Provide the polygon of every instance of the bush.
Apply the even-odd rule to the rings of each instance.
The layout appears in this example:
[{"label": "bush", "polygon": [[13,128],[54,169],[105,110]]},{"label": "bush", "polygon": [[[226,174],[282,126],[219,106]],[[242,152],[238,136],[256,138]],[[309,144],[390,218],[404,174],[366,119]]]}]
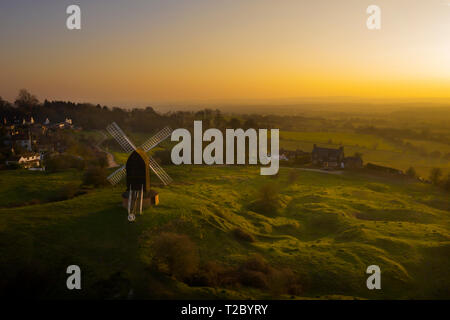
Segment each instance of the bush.
[{"label": "bush", "polygon": [[83,185],[87,185],[91,186],[98,187],[104,186],[108,184],[107,177],[107,173],[105,169],[101,167],[91,167],[86,170],[86,171],[83,178]]},{"label": "bush", "polygon": [[168,233],[162,233],[156,237],[153,245],[154,253],[154,261],[160,271],[163,271],[181,280],[183,280],[187,278],[197,271],[198,267],[198,251],[195,244],[191,241],[189,237],[185,235],[181,235],[167,232]]},{"label": "bush", "polygon": [[51,201],[62,201],[74,198],[77,194],[79,191],[79,185],[75,183],[70,183],[63,186],[52,195]]},{"label": "bush", "polygon": [[225,275],[230,271],[222,265],[215,261],[209,261],[200,267],[198,272],[192,275],[189,279],[189,285],[196,286],[204,286],[215,287],[222,286],[226,281]]},{"label": "bush", "polygon": [[438,185],[442,176],[442,170],[439,168],[434,168],[432,169],[431,170],[429,179],[434,185]]},{"label": "bush", "polygon": [[295,183],[297,180],[299,176],[299,172],[295,169],[291,169],[293,170],[290,170],[288,177],[288,183],[291,184]]},{"label": "bush", "polygon": [[406,172],[406,174],[408,177],[415,178],[417,177],[417,174],[414,168],[412,167],[410,167]]},{"label": "bush", "polygon": [[240,283],[245,286],[254,287],[254,288],[263,289],[268,288],[269,284],[267,275],[262,272],[258,271],[250,270],[242,270],[240,274]]},{"label": "bush", "polygon": [[280,270],[272,268],[261,255],[255,254],[242,264],[239,271],[240,275],[239,280],[242,285],[263,289],[267,289],[274,295],[286,293],[297,295],[301,293],[301,286],[299,280],[291,270],[285,268]]},{"label": "bush", "polygon": [[254,242],[255,240],[253,236],[245,231],[239,228],[235,228],[232,232],[233,234],[238,240],[248,242]]},{"label": "bush", "polygon": [[448,174],[446,179],[443,184],[444,190],[449,191],[450,191],[450,174]]},{"label": "bush", "polygon": [[131,292],[132,288],[131,282],[128,277],[124,273],[120,272],[116,272],[106,279],[101,280],[94,283],[91,289],[89,298],[98,299],[121,299],[121,300],[129,298],[129,293]]},{"label": "bush", "polygon": [[170,165],[172,164],[171,155],[171,151],[169,150],[159,150],[154,153],[153,157],[158,160],[159,163],[163,165]]},{"label": "bush", "polygon": [[199,268],[199,272],[188,279],[190,285],[197,286],[224,287],[233,287],[246,286],[268,291],[275,296],[282,294],[299,295],[302,291],[300,281],[293,271],[287,268],[277,269],[271,267],[265,259],[260,254],[255,254],[250,257],[239,265],[235,267],[226,267],[216,262],[208,262]]},{"label": "bush", "polygon": [[278,190],[275,184],[265,184],[259,191],[259,195],[257,200],[250,204],[250,209],[256,212],[272,216],[277,214],[280,206],[280,200]]},{"label": "bush", "polygon": [[99,167],[103,168],[107,168],[108,166],[108,162],[106,153],[97,153],[97,157],[96,162]]},{"label": "bush", "polygon": [[58,155],[48,158],[50,159],[45,160],[45,163],[46,171],[51,172],[52,172],[74,168],[80,170],[84,169],[85,165],[85,163],[83,159],[75,157],[76,156],[66,155]]}]

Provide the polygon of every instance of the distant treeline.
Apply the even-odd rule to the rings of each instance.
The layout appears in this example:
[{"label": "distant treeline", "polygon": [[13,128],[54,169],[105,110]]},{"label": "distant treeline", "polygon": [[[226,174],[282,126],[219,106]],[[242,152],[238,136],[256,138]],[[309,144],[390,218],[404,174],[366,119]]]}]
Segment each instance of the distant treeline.
[{"label": "distant treeline", "polygon": [[88,130],[95,129],[103,129],[109,124],[114,121],[124,128],[140,132],[152,132],[168,124],[174,128],[192,128],[194,120],[202,120],[204,128],[212,127],[221,129],[228,128],[279,128],[285,130],[306,130],[312,127],[332,129],[336,124],[332,121],[320,118],[308,118],[301,116],[286,116],[255,114],[242,115],[224,114],[219,110],[206,109],[198,111],[172,111],[164,113],[158,113],[152,107],[140,108],[135,108],[128,110],[122,108],[97,105],[86,103],[76,103],[68,101],[49,101],[39,102],[36,97],[25,90],[21,90],[17,98],[13,103],[0,99],[0,118],[3,123],[4,119],[10,123],[16,120],[20,121],[24,119],[29,120],[31,116],[37,122],[43,122],[48,118],[52,123],[61,122],[67,118],[71,118],[75,126]]},{"label": "distant treeline", "polygon": [[359,133],[366,134],[376,135],[384,138],[388,140],[405,139],[434,141],[443,143],[450,144],[450,137],[444,135],[440,132],[433,132],[428,128],[424,128],[420,130],[413,130],[409,128],[388,128],[369,126],[355,128],[355,132]]},{"label": "distant treeline", "polygon": [[[0,96],[0,120],[6,119],[9,123],[15,120],[21,121],[24,117],[27,121],[32,116],[36,122],[44,122],[47,118],[53,123],[63,121],[67,118],[71,118],[75,126],[88,130],[97,129],[103,129],[113,121],[123,128],[128,130],[140,132],[152,132],[167,125],[176,128],[193,128],[193,120],[202,120],[204,128],[212,127],[221,129],[228,128],[278,128],[284,131],[337,132],[352,132],[376,135],[411,148],[401,139],[413,139],[433,141],[450,144],[450,134],[447,129],[441,122],[448,118],[443,114],[441,121],[431,124],[415,119],[406,120],[399,115],[404,113],[406,118],[407,112],[391,114],[390,116],[378,114],[372,118],[347,114],[332,114],[320,116],[264,114],[243,114],[223,113],[219,110],[206,109],[198,111],[171,111],[163,113],[157,112],[151,107],[127,109],[84,103],[76,103],[68,101],[49,101],[39,102],[37,98],[23,88],[14,102],[3,101]],[[315,109],[311,105],[311,110]]]}]

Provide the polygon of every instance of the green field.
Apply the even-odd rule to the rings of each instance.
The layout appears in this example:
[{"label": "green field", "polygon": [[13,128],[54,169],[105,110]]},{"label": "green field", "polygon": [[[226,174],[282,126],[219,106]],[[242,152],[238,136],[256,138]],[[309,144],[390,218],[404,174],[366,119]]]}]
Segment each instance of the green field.
[{"label": "green field", "polygon": [[[161,205],[146,210],[134,223],[128,223],[125,210],[121,206],[122,185],[95,190],[69,200],[29,205],[29,198],[48,199],[64,185],[80,181],[80,174],[73,172],[47,174],[38,172],[16,171],[0,172],[2,195],[0,199],[0,269],[2,273],[0,284],[4,295],[71,298],[99,297],[124,298],[116,292],[133,292],[132,298],[324,298],[413,299],[450,298],[450,205],[448,194],[430,185],[404,180],[391,180],[346,172],[343,176],[292,169],[282,169],[276,178],[260,176],[258,168],[242,167],[168,167],[175,182],[167,187],[156,187],[160,194]],[[152,242],[163,230],[188,235],[197,246],[201,263],[213,261],[225,266],[239,265],[252,254],[259,253],[275,269],[289,268],[300,281],[302,289],[298,295],[274,294],[269,290],[248,286],[194,287],[152,269]],[[267,183],[278,188],[280,202],[278,212],[259,212],[249,205],[257,198],[258,190]],[[82,268],[82,291],[68,291],[65,287],[65,267],[75,263]],[[369,291],[366,287],[366,267],[375,264],[382,269],[382,290]],[[255,241],[247,242],[235,237],[233,232],[237,227],[252,236]],[[295,183],[290,178],[293,170],[299,171]],[[110,281],[117,272],[121,272],[120,281]],[[9,195],[10,186],[15,186]]]},{"label": "green field", "polygon": [[[445,174],[450,173],[450,161],[442,157],[423,156],[410,150],[404,149],[376,136],[365,134],[334,132],[304,132],[280,131],[280,147],[285,149],[292,150],[299,149],[309,152],[313,149],[313,143],[323,147],[336,148],[343,146],[346,157],[358,152],[363,154],[364,163],[369,162],[406,171],[410,167],[414,167],[419,175],[427,179],[431,169],[436,167],[442,169]],[[447,145],[430,141],[412,140],[404,140],[414,146],[422,148],[428,152],[439,150],[444,154],[450,152],[449,146]]]}]

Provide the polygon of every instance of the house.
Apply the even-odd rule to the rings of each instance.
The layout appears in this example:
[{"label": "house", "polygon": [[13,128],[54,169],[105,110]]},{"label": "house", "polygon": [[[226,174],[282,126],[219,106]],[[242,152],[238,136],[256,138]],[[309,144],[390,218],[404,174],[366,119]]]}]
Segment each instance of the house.
[{"label": "house", "polygon": [[32,149],[32,141],[30,132],[27,130],[14,135],[11,137],[11,141],[13,145],[18,145],[22,148],[28,151],[31,151]]},{"label": "house", "polygon": [[303,151],[299,149],[298,149],[294,151],[290,150],[286,150],[282,148],[281,148],[279,152],[280,156],[280,160],[286,160],[284,161],[292,160],[296,160],[296,159],[304,157],[305,155],[309,155],[309,153]]},{"label": "house", "polygon": [[30,152],[19,155],[14,155],[6,160],[6,165],[16,165],[20,166],[24,168],[35,168],[40,166],[40,163],[41,157],[39,153]]},{"label": "house", "polygon": [[328,168],[344,168],[344,149],[345,148],[341,147],[337,149],[317,147],[318,145],[314,144],[311,156],[311,160],[314,165],[323,167]]},{"label": "house", "polygon": [[65,118],[65,121],[63,122],[56,123],[50,126],[51,128],[56,129],[73,129],[73,123],[72,119],[68,118]]},{"label": "house", "polygon": [[345,168],[353,169],[358,168],[362,168],[363,166],[363,161],[361,157],[355,156],[351,156],[353,157],[345,157],[344,160],[344,164]]}]

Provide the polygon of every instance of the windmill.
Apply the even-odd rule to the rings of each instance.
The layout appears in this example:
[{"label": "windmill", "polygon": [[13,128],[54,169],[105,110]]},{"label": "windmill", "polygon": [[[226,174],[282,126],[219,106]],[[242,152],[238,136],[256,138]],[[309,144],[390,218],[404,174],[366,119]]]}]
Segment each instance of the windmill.
[{"label": "windmill", "polygon": [[135,216],[138,211],[142,215],[142,209],[151,205],[156,205],[160,202],[158,193],[150,189],[150,169],[161,180],[164,185],[168,185],[172,182],[171,178],[151,156],[146,154],[172,134],[172,129],[167,126],[145,142],[141,147],[137,148],[125,134],[117,124],[114,122],[105,128],[112,137],[113,137],[129,156],[126,163],[106,178],[113,185],[117,185],[126,175],[127,190],[122,194],[123,200],[123,206],[128,209],[128,219],[130,222],[135,220]]}]

